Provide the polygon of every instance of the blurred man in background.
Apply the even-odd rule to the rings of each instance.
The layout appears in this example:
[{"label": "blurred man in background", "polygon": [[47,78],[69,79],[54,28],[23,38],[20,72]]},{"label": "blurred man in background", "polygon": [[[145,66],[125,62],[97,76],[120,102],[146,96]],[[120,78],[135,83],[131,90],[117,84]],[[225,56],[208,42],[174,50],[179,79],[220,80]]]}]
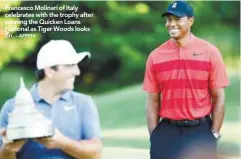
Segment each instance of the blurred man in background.
[{"label": "blurred man in background", "polygon": [[[150,53],[147,62],[143,88],[147,93],[147,121],[151,145],[150,151],[151,159],[178,159],[184,156],[193,156],[189,148],[204,152],[208,152],[208,159],[214,158],[216,153],[217,141],[220,137],[220,131],[224,117],[224,89],[229,83],[222,58],[218,49],[208,42],[194,36],[191,32],[191,27],[194,22],[194,15],[193,8],[187,3],[183,1],[176,1],[169,5],[167,10],[163,15],[166,19],[166,28],[171,38],[166,42]],[[214,156],[210,158],[210,153]],[[162,119],[159,123],[160,117]]]},{"label": "blurred man in background", "polygon": [[40,49],[37,58],[37,75],[38,83],[31,88],[31,93],[37,108],[42,112],[46,118],[51,120],[56,128],[55,134],[54,136],[40,139],[30,140],[23,140],[7,143],[3,142],[6,138],[6,128],[8,124],[8,114],[14,109],[15,99],[11,99],[6,102],[1,110],[0,119],[1,134],[2,136],[0,144],[1,145],[0,154],[0,159],[11,159],[15,158],[20,159],[44,159],[55,158],[68,159],[72,158],[85,159],[99,159],[102,148],[102,144],[98,113],[95,105],[90,96],[79,93],[73,91],[75,78],[77,76],[81,74],[77,64],[90,54],[86,52],[82,53],[77,53],[70,42],[63,40],[51,40]]}]

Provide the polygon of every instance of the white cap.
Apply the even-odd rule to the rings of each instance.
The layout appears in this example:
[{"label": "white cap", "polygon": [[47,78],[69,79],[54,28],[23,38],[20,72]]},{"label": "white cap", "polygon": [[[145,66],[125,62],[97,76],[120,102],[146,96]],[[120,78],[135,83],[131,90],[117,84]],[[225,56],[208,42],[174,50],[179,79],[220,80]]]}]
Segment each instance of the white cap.
[{"label": "white cap", "polygon": [[83,52],[77,53],[73,46],[69,41],[65,40],[51,40],[43,46],[42,47],[38,53],[37,58],[37,68],[38,70],[43,69],[47,67],[51,67],[56,65],[67,64],[76,64],[83,60],[86,56],[90,57],[90,53],[88,52]]}]

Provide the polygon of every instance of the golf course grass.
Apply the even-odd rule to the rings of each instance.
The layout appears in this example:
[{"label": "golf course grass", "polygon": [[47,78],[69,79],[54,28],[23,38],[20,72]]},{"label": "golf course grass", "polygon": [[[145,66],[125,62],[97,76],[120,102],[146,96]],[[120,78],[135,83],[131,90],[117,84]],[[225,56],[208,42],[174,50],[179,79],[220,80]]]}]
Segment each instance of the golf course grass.
[{"label": "golf course grass", "polygon": [[[120,151],[123,153],[131,153],[133,149],[133,159],[140,159],[146,155],[142,154],[145,153],[148,157],[149,139],[146,127],[145,106],[145,97],[146,93],[143,92],[141,84],[121,89],[120,90],[104,94],[99,96],[95,96],[94,99],[98,107],[100,115],[101,126],[103,131],[103,138],[105,149],[104,154],[106,157],[110,155],[108,150],[113,149],[116,151],[121,150],[127,150],[125,151]],[[239,143],[241,134],[239,129],[240,125],[239,119],[240,99],[240,83],[239,78],[236,76],[230,78],[231,85],[225,90],[226,94],[226,104],[225,102],[226,112],[224,124],[222,131],[222,139],[219,143],[219,150],[221,155],[226,155],[231,159],[231,156],[239,156],[239,152],[240,148]],[[141,158],[135,157],[139,151]],[[111,159],[119,159],[117,154],[116,158]],[[128,159],[127,157],[122,159]]]}]

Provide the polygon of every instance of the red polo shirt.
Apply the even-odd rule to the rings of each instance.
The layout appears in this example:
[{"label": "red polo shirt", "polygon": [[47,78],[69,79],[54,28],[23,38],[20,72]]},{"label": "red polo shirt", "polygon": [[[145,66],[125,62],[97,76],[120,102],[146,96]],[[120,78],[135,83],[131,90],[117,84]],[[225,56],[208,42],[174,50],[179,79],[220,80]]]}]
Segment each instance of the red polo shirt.
[{"label": "red polo shirt", "polygon": [[161,93],[161,108],[159,112],[160,117],[163,117],[175,120],[200,118],[211,113],[212,107],[210,89],[217,88],[226,87],[229,83],[224,64],[219,50],[214,46],[208,42],[191,35],[188,43],[182,47],[178,47],[175,42],[171,39],[154,50],[149,56],[146,65],[146,69],[143,86],[143,89],[148,92]]}]

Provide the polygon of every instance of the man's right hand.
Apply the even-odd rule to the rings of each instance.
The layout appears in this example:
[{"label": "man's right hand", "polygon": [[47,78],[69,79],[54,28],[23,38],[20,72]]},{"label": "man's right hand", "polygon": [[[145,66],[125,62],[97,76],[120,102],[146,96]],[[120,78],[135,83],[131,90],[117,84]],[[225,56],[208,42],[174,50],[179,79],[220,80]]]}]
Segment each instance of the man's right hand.
[{"label": "man's right hand", "polygon": [[160,118],[158,114],[160,107],[160,98],[161,94],[159,93],[148,93],[147,95],[146,112],[147,120],[147,124],[150,136],[152,133],[152,132],[157,125],[158,125],[159,121]]},{"label": "man's right hand", "polygon": [[4,128],[0,130],[0,134],[2,137],[3,143],[2,147],[2,151],[5,151],[5,153],[15,153],[19,151],[21,149],[25,142],[25,140],[13,141],[15,142],[8,140],[6,134],[7,132],[5,128]]}]

